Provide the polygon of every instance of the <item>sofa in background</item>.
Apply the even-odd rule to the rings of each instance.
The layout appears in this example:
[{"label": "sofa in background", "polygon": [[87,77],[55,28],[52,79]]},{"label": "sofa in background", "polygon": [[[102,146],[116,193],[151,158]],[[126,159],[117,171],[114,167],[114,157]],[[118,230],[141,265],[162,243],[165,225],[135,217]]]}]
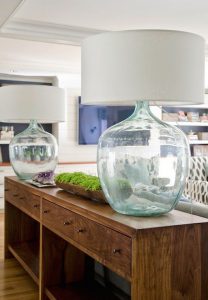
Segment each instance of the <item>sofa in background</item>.
[{"label": "sofa in background", "polygon": [[201,203],[208,204],[208,180],[207,182],[208,176],[208,157],[201,157],[193,156],[192,158],[191,156],[190,166],[190,170],[184,193],[185,196],[193,200],[194,201]]},{"label": "sofa in background", "polygon": [[190,163],[190,170],[186,185],[184,192],[184,196],[181,200],[176,207],[176,209],[189,213],[207,218],[208,218],[208,157],[202,157],[192,156]]}]

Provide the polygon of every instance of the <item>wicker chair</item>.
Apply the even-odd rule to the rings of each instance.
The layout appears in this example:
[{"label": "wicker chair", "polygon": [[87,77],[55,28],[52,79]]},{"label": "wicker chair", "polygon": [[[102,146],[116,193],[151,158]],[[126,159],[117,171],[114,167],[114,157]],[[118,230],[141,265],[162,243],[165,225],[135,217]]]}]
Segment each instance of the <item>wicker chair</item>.
[{"label": "wicker chair", "polygon": [[191,157],[191,161],[189,177],[188,178],[184,192],[184,195],[194,201],[205,204],[208,204],[208,183],[207,178],[208,172],[208,157],[198,157],[194,156],[196,157]]}]

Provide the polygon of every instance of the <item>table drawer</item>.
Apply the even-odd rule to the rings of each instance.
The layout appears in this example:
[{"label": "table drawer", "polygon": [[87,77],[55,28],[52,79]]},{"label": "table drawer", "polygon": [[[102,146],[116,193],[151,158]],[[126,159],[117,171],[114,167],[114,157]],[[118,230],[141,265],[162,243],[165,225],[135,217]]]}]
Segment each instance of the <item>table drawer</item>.
[{"label": "table drawer", "polygon": [[43,224],[50,228],[55,230],[57,234],[59,233],[75,241],[83,247],[87,249],[92,253],[93,253],[95,258],[102,263],[126,278],[131,278],[131,255],[132,247],[131,238],[109,228],[88,219],[70,211],[52,203],[44,199],[43,204]]},{"label": "table drawer", "polygon": [[76,228],[77,233],[75,238],[77,242],[93,252],[99,257],[101,258],[101,262],[105,265],[113,266],[113,270],[117,271],[119,274],[131,277],[131,239],[128,237],[116,231],[92,221],[89,220],[83,217],[79,217],[77,221]]},{"label": "table drawer", "polygon": [[23,211],[30,214],[34,217],[39,220],[40,218],[40,197],[37,195],[33,194],[25,189],[17,187],[17,186],[7,182],[5,186],[5,194],[6,200],[13,204],[15,206],[16,206]]},{"label": "table drawer", "polygon": [[75,220],[76,214],[68,210],[64,209],[59,206],[52,203],[44,199],[43,200],[42,205],[43,215],[42,219],[44,224],[50,228],[52,228],[64,235],[65,235],[73,239],[74,239],[75,233]]}]

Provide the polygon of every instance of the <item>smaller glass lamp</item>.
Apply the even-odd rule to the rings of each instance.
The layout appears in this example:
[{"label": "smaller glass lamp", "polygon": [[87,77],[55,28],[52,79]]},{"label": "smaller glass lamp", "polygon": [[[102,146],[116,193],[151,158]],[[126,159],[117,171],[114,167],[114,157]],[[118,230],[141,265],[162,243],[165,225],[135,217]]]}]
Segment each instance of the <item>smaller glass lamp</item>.
[{"label": "smaller glass lamp", "polygon": [[51,123],[63,121],[65,120],[65,97],[63,89],[51,86],[33,85],[12,85],[10,86],[5,86],[0,88],[0,98],[6,102],[6,105],[1,108],[0,116],[2,120],[12,121],[13,122],[17,121],[23,123],[30,121],[29,127],[22,132],[16,135],[10,142],[9,149],[10,161],[15,173],[19,178],[24,180],[33,178],[36,173],[54,171],[58,161],[58,147],[56,139],[53,135],[45,131],[39,123]]},{"label": "smaller glass lamp", "polygon": [[127,119],[107,129],[99,139],[97,162],[99,175],[104,193],[110,205],[118,212],[125,214],[137,216],[147,216],[164,214],[175,207],[182,194],[189,169],[189,146],[185,135],[178,128],[165,123],[155,117],[149,109],[149,105],[185,105],[203,103],[204,93],[204,67],[205,61],[204,40],[200,36],[185,32],[165,30],[135,30],[129,31],[113,32],[92,36],[84,40],[82,48],[82,102],[86,104],[115,105],[125,105],[136,104],[134,113]]}]

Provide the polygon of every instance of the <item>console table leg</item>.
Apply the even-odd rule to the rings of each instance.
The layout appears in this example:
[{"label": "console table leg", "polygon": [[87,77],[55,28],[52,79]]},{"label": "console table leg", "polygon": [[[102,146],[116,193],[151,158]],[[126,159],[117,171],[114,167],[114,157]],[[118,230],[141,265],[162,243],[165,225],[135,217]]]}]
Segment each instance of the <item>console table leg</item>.
[{"label": "console table leg", "polygon": [[203,300],[208,299],[208,287],[206,283],[208,282],[208,260],[207,256],[208,244],[208,224],[201,224],[174,226],[144,230],[140,230],[137,237],[134,241],[133,252],[133,258],[132,273],[133,277],[132,284],[132,300],[171,300],[175,299],[180,300]]},{"label": "console table leg", "polygon": [[5,211],[4,228],[4,259],[7,259],[13,257],[13,256],[9,250],[8,251],[8,246],[10,237],[9,228],[10,222],[12,222],[12,218],[14,217],[14,214],[10,211],[8,207],[10,205],[6,200],[5,203]]}]

